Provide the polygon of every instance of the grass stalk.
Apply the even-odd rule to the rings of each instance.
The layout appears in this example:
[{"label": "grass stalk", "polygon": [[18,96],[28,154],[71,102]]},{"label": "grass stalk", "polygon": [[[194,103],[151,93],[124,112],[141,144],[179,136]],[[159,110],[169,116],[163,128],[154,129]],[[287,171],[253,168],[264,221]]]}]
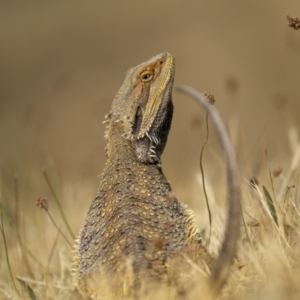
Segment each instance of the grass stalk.
[{"label": "grass stalk", "polygon": [[21,212],[20,218],[21,216],[20,221],[22,222],[20,222],[22,230],[23,241],[21,249],[23,261],[25,265],[27,272],[29,275],[29,276],[33,278],[34,276],[29,263],[28,261],[26,249],[26,229],[24,220],[24,216]]},{"label": "grass stalk", "polygon": [[14,234],[16,238],[21,249],[25,249],[26,253],[38,264],[41,269],[45,269],[44,268],[42,264],[29,248],[26,246],[24,246],[24,244],[21,238],[20,232],[15,228],[10,220],[6,214],[2,211],[3,215],[3,216],[6,220],[9,225],[9,226],[11,230]]},{"label": "grass stalk", "polygon": [[15,282],[14,279],[13,275],[9,258],[8,251],[7,242],[5,234],[4,224],[3,219],[3,214],[1,210],[0,215],[0,230],[4,244],[5,252],[5,256],[7,267],[9,272],[9,276],[14,288],[18,295],[20,295]]},{"label": "grass stalk", "polygon": [[19,229],[19,188],[18,179],[18,175],[16,172],[14,175],[14,188],[15,204],[15,217],[16,227],[18,231]]},{"label": "grass stalk", "polygon": [[200,160],[199,158],[200,164],[200,169],[202,177],[202,183],[204,195],[205,197],[208,214],[209,222],[209,229],[208,246],[210,243],[211,235],[212,219],[210,207],[206,189],[205,180],[205,175],[203,165],[203,156],[204,150],[209,138],[209,131],[208,116],[208,112],[206,112],[206,123],[205,121],[206,127],[206,137],[201,149],[200,156]]},{"label": "grass stalk", "polygon": [[63,233],[54,220],[48,209],[48,203],[46,199],[41,197],[37,200],[36,205],[38,207],[45,210],[51,221],[55,227],[65,240],[68,243],[71,248],[73,248],[72,244],[69,241],[64,233]]},{"label": "grass stalk", "polygon": [[48,185],[54,198],[57,205],[60,213],[62,217],[64,223],[67,229],[73,240],[76,238],[70,227],[69,222],[68,222],[62,207],[61,202],[54,188],[46,171],[43,168],[43,174]]},{"label": "grass stalk", "polygon": [[58,230],[53,244],[51,248],[47,263],[47,275],[48,273],[49,268],[54,252],[54,251],[57,246],[59,235],[61,234],[59,230]]}]

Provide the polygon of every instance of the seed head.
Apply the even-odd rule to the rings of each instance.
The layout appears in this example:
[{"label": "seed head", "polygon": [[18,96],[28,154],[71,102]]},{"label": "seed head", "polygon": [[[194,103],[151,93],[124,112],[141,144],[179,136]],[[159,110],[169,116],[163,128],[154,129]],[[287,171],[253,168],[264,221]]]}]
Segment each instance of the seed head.
[{"label": "seed head", "polygon": [[36,202],[36,206],[42,209],[46,209],[44,210],[48,211],[48,202],[46,198],[41,197],[39,198],[38,198]]}]

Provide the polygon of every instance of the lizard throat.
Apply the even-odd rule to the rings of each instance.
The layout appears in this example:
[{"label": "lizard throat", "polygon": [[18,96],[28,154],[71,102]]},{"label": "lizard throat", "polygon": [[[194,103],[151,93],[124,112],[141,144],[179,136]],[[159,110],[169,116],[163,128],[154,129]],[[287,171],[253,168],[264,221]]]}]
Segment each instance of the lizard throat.
[{"label": "lizard throat", "polygon": [[[140,162],[153,164],[154,163],[160,163],[160,158],[164,150],[167,141],[169,130],[170,130],[173,113],[173,104],[171,99],[164,108],[160,109],[154,120],[152,125],[142,138],[133,139],[132,143],[136,157]],[[137,124],[141,124],[141,117],[142,119],[138,108],[136,116]]]}]

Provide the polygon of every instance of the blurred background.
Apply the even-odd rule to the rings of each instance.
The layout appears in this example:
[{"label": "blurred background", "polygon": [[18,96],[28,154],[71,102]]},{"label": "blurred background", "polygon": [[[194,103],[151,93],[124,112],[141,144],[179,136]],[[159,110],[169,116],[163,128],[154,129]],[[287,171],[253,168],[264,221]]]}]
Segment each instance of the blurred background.
[{"label": "blurred background", "polygon": [[[265,170],[265,148],[272,166],[279,165],[285,170],[290,162],[300,122],[300,32],[287,27],[286,15],[300,17],[300,0],[269,0],[163,1],[51,1],[45,2],[27,1],[1,2],[0,7],[0,160],[2,201],[9,208],[13,209],[13,199],[18,197],[22,210],[33,209],[35,201],[39,196],[52,197],[42,172],[43,167],[60,191],[64,207],[73,209],[67,213],[76,228],[80,226],[98,186],[98,177],[105,163],[104,149],[105,145],[103,120],[127,70],[161,52],[168,51],[176,57],[176,76],[175,85],[188,84],[201,91],[209,91],[215,95],[216,106],[225,120],[236,148],[243,181],[247,180]],[[199,199],[203,197],[199,177],[199,153],[205,138],[205,115],[195,102],[173,91],[175,113],[169,140],[163,158],[163,169],[179,199],[196,207]],[[204,166],[207,177],[214,183],[220,180],[220,170],[224,168],[223,159],[212,130],[204,158]]]}]

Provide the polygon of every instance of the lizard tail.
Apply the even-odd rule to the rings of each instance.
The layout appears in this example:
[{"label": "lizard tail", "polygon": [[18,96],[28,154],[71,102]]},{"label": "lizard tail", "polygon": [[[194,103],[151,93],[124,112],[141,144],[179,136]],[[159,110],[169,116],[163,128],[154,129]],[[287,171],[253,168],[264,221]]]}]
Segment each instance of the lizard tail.
[{"label": "lizard tail", "polygon": [[227,174],[228,198],[228,212],[226,228],[224,237],[215,266],[212,272],[211,280],[211,284],[217,295],[220,292],[222,287],[226,282],[230,271],[230,267],[237,252],[237,245],[240,232],[241,214],[242,216],[240,184],[235,155],[233,147],[224,123],[216,109],[208,102],[207,98],[194,89],[188,86],[181,86],[176,89],[178,91],[189,96],[198,102],[209,114],[214,126],[224,153],[226,162]]}]

